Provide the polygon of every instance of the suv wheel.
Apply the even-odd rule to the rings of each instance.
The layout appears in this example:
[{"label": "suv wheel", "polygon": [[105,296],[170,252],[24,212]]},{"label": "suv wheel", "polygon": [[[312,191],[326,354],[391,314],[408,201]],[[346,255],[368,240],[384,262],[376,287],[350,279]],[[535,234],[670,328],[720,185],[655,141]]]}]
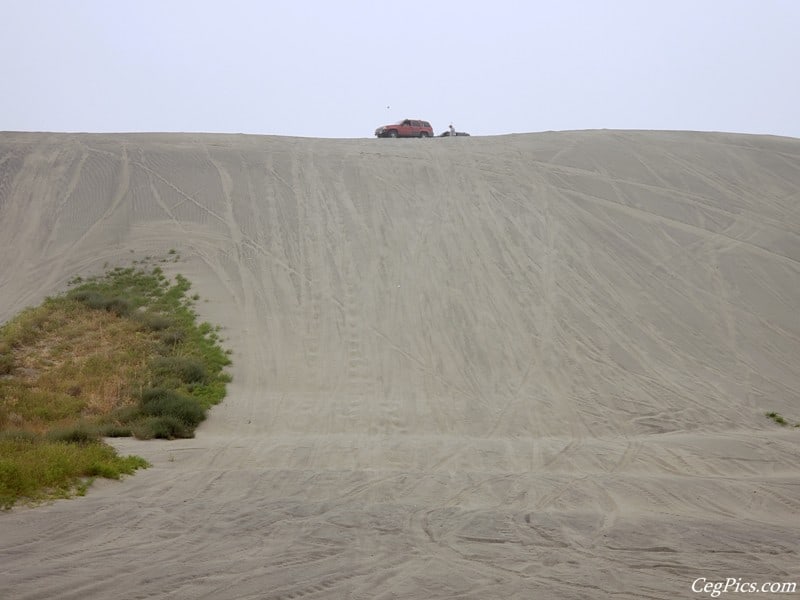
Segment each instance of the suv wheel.
[{"label": "suv wheel", "polygon": [[388,132],[388,137],[392,138],[396,138],[398,137],[398,133],[396,130],[392,130]]},{"label": "suv wheel", "polygon": [[419,137],[421,138],[425,138],[429,137],[427,131],[421,131]]}]

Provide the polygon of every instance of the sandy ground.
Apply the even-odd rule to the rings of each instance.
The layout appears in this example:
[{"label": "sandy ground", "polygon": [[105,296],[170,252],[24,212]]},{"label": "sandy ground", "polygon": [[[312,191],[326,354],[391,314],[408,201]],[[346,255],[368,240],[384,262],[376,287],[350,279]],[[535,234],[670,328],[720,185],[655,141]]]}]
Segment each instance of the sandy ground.
[{"label": "sandy ground", "polygon": [[621,599],[710,597],[690,590],[694,579],[800,583],[800,430],[779,427],[763,416],[772,410],[800,422],[800,139],[721,134],[595,131],[427,140],[335,140],[191,134],[0,134],[0,322],[66,286],[67,279],[176,249],[182,260],[165,268],[191,278],[203,318],[220,324],[235,361],[229,394],[192,440],[146,443],[122,439],[119,449],[149,458],[154,467],[121,482],[97,482],[86,497],[0,514],[0,596],[13,599],[154,598],[185,599]]}]

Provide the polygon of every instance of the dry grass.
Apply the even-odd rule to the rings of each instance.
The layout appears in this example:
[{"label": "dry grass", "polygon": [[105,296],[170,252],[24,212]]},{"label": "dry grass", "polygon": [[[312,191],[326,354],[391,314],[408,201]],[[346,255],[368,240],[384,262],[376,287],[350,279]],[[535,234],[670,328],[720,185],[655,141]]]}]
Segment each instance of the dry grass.
[{"label": "dry grass", "polygon": [[[140,331],[136,322],[105,311],[91,310],[73,300],[65,299],[61,301],[51,300],[24,315],[21,325],[15,324],[8,336],[6,347],[10,346],[13,368],[0,383],[0,418],[4,413],[16,428],[40,433],[80,417],[89,418],[104,416],[121,407],[134,404],[147,378],[149,356],[154,352],[155,340]],[[34,326],[38,335],[31,337],[30,331]]]}]

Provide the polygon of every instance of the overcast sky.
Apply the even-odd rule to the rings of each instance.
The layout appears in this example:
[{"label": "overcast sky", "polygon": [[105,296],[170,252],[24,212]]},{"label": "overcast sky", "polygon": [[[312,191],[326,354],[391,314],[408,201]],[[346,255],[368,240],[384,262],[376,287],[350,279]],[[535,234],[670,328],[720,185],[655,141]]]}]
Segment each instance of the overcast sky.
[{"label": "overcast sky", "polygon": [[600,128],[705,130],[800,136],[800,0],[403,0],[134,0],[0,0],[0,130],[51,131],[176,131],[245,133],[319,137],[370,137],[377,126],[409,117],[429,120],[438,134],[451,122],[460,130],[481,134]]}]

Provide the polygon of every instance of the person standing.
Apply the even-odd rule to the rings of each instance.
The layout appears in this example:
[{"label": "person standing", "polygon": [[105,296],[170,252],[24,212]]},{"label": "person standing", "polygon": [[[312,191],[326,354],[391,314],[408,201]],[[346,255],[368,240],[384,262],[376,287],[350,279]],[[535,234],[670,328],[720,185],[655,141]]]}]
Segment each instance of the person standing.
[{"label": "person standing", "polygon": [[450,136],[452,137],[456,135],[456,132],[454,127],[452,123],[449,126]]}]

